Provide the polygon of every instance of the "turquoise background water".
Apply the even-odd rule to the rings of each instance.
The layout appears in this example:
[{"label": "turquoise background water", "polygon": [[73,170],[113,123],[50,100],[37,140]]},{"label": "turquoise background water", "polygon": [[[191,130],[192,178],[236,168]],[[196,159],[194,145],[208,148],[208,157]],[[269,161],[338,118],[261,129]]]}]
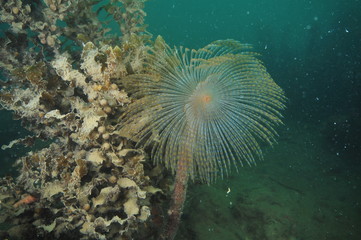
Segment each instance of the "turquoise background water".
[{"label": "turquoise background water", "polygon": [[[334,143],[338,151],[352,153],[356,163],[361,158],[360,149],[361,129],[360,117],[361,93],[361,2],[357,0],[345,1],[289,1],[285,0],[237,1],[233,0],[217,1],[200,0],[168,1],[149,1],[146,5],[148,29],[153,35],[162,35],[170,45],[181,45],[191,48],[199,48],[215,40],[232,38],[254,46],[255,51],[259,52],[268,70],[279,85],[284,89],[289,100],[287,110],[285,114],[286,119],[292,119],[305,123],[319,123],[326,120],[335,115],[348,115],[346,124],[349,129],[342,129],[348,132],[347,139],[338,140],[336,135]],[[331,151],[335,146],[330,146]]]},{"label": "turquoise background water", "polygon": [[[360,101],[360,96],[355,90],[360,87],[360,62],[361,44],[360,35],[361,31],[360,16],[361,5],[360,1],[317,1],[285,0],[237,1],[233,0],[215,1],[198,0],[168,1],[154,0],[146,3],[148,30],[155,35],[162,35],[170,45],[181,45],[191,48],[199,48],[214,40],[231,38],[254,45],[256,51],[262,53],[262,58],[275,80],[285,89],[290,100],[289,110],[294,114],[300,113],[302,118],[308,113],[327,114],[337,111],[347,111],[344,107],[356,107]],[[307,116],[308,119],[316,116]]]},{"label": "turquoise background water", "polygon": [[[157,0],[146,3],[148,30],[155,35],[162,35],[170,45],[181,45],[191,48],[200,48],[214,40],[231,38],[253,45],[276,82],[284,89],[289,100],[285,114],[285,126],[281,129],[279,145],[266,151],[265,161],[258,164],[257,168],[243,168],[240,173],[211,186],[191,184],[182,225],[177,239],[361,239],[361,231],[356,229],[361,221],[360,196],[361,120],[361,2],[356,0],[345,1],[259,0],[261,1],[241,0],[208,1],[204,0],[165,1]],[[226,194],[229,188],[232,193]]]},{"label": "turquoise background water", "polygon": [[[259,163],[256,168],[243,168],[241,172],[210,186],[201,185],[196,183],[191,184],[179,233],[176,239],[339,239],[360,239],[361,205],[360,177],[361,163],[361,0],[340,1],[262,0],[257,1],[231,0],[215,1],[197,0],[153,0],[146,3],[148,31],[155,36],[162,35],[169,45],[182,45],[189,48],[200,48],[215,40],[232,38],[253,45],[255,50],[261,54],[261,58],[274,79],[285,91],[288,98],[287,109],[284,113],[284,126],[280,128],[279,144],[273,148],[266,149],[265,161]],[[6,144],[10,141],[25,134],[19,123],[12,120],[10,113],[1,110],[0,145]],[[1,160],[0,175],[13,174],[14,170],[10,167],[14,160],[26,151],[20,148],[0,152]]]}]

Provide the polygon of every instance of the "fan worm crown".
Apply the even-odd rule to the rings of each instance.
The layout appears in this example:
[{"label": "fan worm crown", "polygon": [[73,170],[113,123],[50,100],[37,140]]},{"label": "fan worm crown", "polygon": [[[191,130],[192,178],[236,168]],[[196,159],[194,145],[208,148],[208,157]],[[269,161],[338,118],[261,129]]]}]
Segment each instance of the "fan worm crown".
[{"label": "fan worm crown", "polygon": [[142,74],[132,75],[126,79],[126,85],[133,85],[133,96],[140,98],[129,106],[128,110],[124,115],[126,126],[134,126],[130,131],[139,141],[143,146],[152,146],[152,157],[156,163],[163,163],[174,172],[180,157],[187,151],[188,156],[188,173],[191,178],[197,176],[203,181],[208,183],[213,181],[217,175],[228,175],[231,166],[246,163],[250,165],[254,163],[255,159],[263,157],[258,140],[262,140],[270,144],[274,143],[276,134],[275,127],[281,123],[281,115],[280,110],[284,109],[285,96],[281,88],[274,82],[257,56],[249,45],[242,44],[234,40],[222,40],[216,41],[198,50],[193,50],[182,48],[171,48],[159,37],[148,60],[150,74]]}]

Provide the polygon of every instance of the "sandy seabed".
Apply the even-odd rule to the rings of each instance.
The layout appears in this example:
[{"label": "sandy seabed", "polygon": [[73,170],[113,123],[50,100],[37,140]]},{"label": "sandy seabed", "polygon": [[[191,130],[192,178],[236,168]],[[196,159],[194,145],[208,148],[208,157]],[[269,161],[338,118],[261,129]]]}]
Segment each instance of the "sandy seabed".
[{"label": "sandy seabed", "polygon": [[332,152],[321,126],[289,121],[286,121],[277,146],[265,150],[265,160],[258,163],[258,167],[244,167],[239,170],[239,174],[233,172],[230,177],[209,186],[196,184],[191,184],[180,229],[176,238],[178,240],[186,239],[209,240],[225,239],[230,240],[321,240],[360,239],[361,231],[357,223],[361,223],[361,208],[358,196],[360,196],[360,177],[357,172],[357,167],[353,166],[350,159],[346,156]]}]

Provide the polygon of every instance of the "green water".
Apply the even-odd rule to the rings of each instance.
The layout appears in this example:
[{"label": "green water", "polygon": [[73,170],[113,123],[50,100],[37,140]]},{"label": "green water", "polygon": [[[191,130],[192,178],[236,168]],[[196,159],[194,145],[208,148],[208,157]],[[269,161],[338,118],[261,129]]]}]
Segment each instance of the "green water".
[{"label": "green water", "polygon": [[[357,1],[289,1],[284,0],[242,1],[227,0],[223,1],[188,1],[151,1],[147,3],[146,8],[149,31],[155,35],[162,35],[170,45],[181,45],[191,48],[199,48],[214,40],[231,38],[254,45],[256,51],[260,53],[265,64],[277,83],[283,87],[290,99],[289,110],[299,118],[305,117],[311,120],[318,120],[322,116],[341,111],[348,111],[345,107],[349,108],[356,107],[360,101],[360,96],[355,91],[360,85],[360,54],[361,50],[360,37],[360,18],[361,3]],[[318,116],[308,116],[312,112]]]},{"label": "green water", "polygon": [[181,45],[192,48],[199,48],[214,40],[232,38],[253,45],[275,80],[285,91],[289,99],[288,108],[285,113],[285,125],[281,130],[279,144],[273,148],[266,150],[265,161],[259,163],[257,167],[241,169],[240,173],[211,186],[195,184],[190,186],[183,222],[177,239],[361,239],[361,232],[358,226],[361,221],[360,183],[361,135],[361,111],[359,106],[361,102],[361,1],[289,1],[285,0],[237,1],[233,0],[217,1],[151,1],[146,5],[148,29],[153,35],[162,35],[170,45]]}]

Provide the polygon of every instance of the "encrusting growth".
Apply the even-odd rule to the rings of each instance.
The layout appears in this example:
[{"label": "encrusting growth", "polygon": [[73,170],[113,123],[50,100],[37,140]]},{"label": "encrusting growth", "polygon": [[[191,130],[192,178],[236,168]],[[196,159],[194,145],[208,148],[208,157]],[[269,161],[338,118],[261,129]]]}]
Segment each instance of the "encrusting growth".
[{"label": "encrusting growth", "polygon": [[125,126],[134,125],[136,129],[130,130],[143,146],[152,146],[151,156],[156,163],[162,163],[176,174],[175,185],[168,223],[162,238],[167,239],[173,239],[177,230],[185,197],[188,178],[195,179],[196,177],[208,184],[214,181],[218,175],[223,176],[229,174],[231,167],[246,163],[250,165],[254,163],[256,158],[261,158],[262,154],[259,142],[274,143],[276,134],[275,127],[281,123],[281,110],[285,108],[285,98],[283,90],[274,82],[257,56],[249,45],[242,44],[234,40],[222,40],[216,41],[198,50],[191,50],[184,48],[171,48],[158,36],[152,53],[149,57],[148,62],[150,70],[150,74],[137,74],[129,76],[125,84],[133,85],[133,96],[140,98],[128,107],[128,111],[124,114]]}]

